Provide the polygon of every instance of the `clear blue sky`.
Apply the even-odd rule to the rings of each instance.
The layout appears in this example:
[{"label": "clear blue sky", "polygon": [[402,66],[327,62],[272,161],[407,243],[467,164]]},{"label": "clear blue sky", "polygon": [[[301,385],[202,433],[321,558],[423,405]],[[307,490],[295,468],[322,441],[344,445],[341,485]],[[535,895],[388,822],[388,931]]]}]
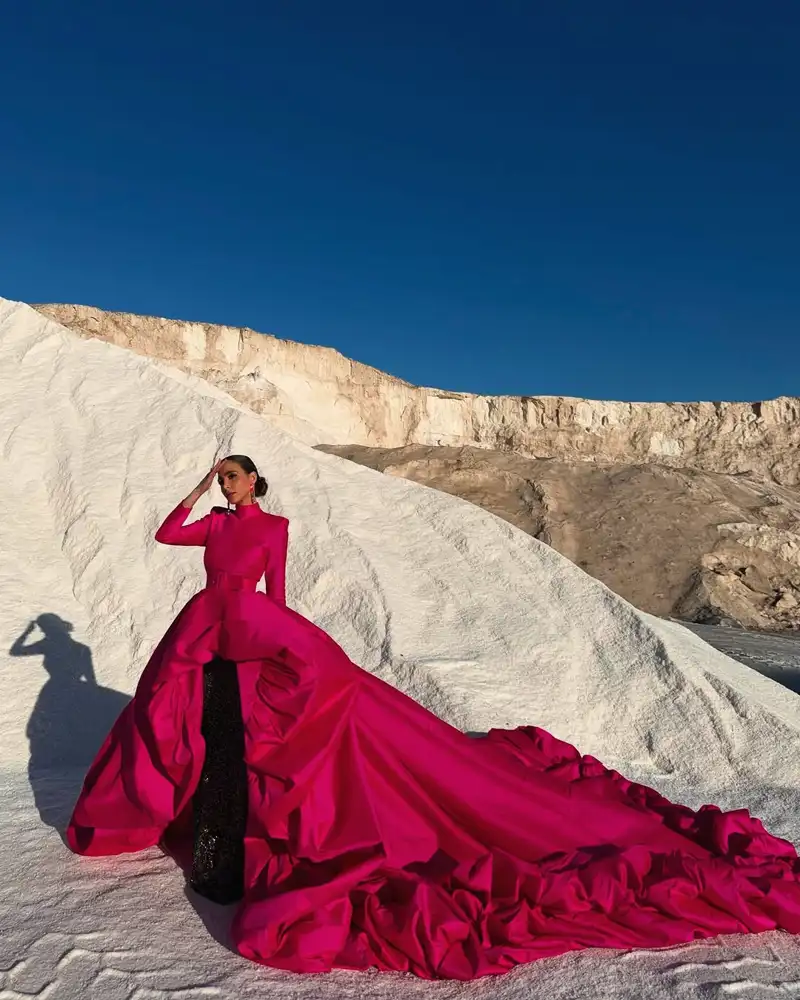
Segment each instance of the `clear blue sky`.
[{"label": "clear blue sky", "polygon": [[567,394],[616,399],[755,399],[800,392],[800,4],[795,0],[562,0],[402,0],[160,1],[29,0],[3,6],[0,73],[0,294],[29,301],[70,301],[113,309],[248,326],[299,341],[327,345],[415,383],[485,393]]}]

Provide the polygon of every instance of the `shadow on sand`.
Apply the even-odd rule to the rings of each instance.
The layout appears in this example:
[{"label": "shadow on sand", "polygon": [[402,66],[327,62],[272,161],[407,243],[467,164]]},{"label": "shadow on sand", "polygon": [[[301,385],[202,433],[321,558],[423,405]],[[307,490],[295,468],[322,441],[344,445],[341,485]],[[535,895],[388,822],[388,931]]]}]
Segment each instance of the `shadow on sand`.
[{"label": "shadow on sand", "polygon": [[[116,719],[130,700],[129,696],[97,684],[90,648],[72,638],[73,624],[52,613],[46,613],[31,621],[8,651],[14,657],[41,657],[48,677],[40,692],[26,730],[30,749],[28,776],[41,821],[56,830],[62,839],[86,772]],[[207,901],[187,887],[183,890],[212,936],[231,952],[230,919],[236,907],[221,907]],[[170,856],[187,874],[192,855],[185,853],[186,842],[191,845],[191,826],[183,831],[184,851]]]},{"label": "shadow on sand", "polygon": [[30,623],[8,650],[15,657],[41,657],[48,677],[39,694],[26,729],[30,749],[28,775],[36,806],[42,821],[63,835],[73,805],[79,793],[84,775],[112,725],[130,699],[123,693],[97,684],[90,648],[72,638],[73,625],[52,613],[44,613]]}]

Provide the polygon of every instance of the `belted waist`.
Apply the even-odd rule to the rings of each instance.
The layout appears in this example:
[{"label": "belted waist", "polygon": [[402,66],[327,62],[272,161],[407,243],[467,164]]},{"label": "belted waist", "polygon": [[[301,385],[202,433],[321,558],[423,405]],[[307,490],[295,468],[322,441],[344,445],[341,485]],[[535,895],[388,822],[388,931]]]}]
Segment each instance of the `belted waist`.
[{"label": "belted waist", "polygon": [[207,573],[206,588],[227,590],[232,591],[256,591],[259,580],[231,574],[221,571],[216,571]]}]

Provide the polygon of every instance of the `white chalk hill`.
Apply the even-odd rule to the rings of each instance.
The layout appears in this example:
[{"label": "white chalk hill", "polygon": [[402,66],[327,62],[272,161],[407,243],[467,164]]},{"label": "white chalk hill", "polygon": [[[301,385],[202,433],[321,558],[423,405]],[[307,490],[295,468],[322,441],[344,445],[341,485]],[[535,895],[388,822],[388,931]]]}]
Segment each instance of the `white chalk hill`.
[{"label": "white chalk hill", "polygon": [[532,964],[503,977],[468,984],[426,983],[404,976],[347,973],[299,977],[257,967],[225,947],[225,914],[188,896],[177,868],[157,850],[112,859],[82,860],[68,853],[59,836],[88,761],[136,683],[150,650],[203,579],[200,551],[156,545],[152,534],[163,516],[191,489],[217,454],[248,452],[272,484],[266,507],[291,518],[288,603],[332,634],[354,660],[410,694],[452,724],[470,731],[538,724],[628,774],[693,807],[712,800],[725,808],[748,806],[777,834],[800,842],[800,700],[782,687],[717,652],[682,628],[641,614],[550,548],[469,503],[329,456],[291,439],[207,384],[100,341],[82,339],[24,305],[0,299],[0,533],[2,697],[0,707],[0,1000],[164,1000],[381,997],[504,998],[785,996],[800,993],[800,942],[780,933],[714,940],[663,951],[624,953],[595,950]]}]

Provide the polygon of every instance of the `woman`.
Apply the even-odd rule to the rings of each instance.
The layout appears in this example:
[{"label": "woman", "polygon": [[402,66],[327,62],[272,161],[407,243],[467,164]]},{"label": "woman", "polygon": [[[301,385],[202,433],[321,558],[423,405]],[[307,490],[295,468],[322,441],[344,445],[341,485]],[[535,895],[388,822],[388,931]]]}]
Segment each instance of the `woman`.
[{"label": "woman", "polygon": [[[771,835],[743,809],[725,813],[710,805],[694,812],[629,781],[538,728],[496,731],[472,740],[352,662],[328,635],[285,605],[284,580],[289,521],[263,512],[255,501],[267,488],[249,457],[233,455],[218,463],[157,530],[159,542],[205,546],[206,587],[189,601],[156,649],[139,682],[135,696],[117,721],[89,771],[68,829],[69,847],[83,855],[123,854],[159,844],[191,863],[190,882],[198,892],[223,903],[241,898],[231,931],[238,952],[265,965],[302,972],[327,971],[334,967],[409,971],[423,977],[466,979],[505,971],[522,962],[590,946],[621,948],[664,946],[724,933],[785,929],[800,933],[800,863],[792,845]],[[188,512],[217,476],[229,504],[187,525]],[[255,591],[264,574],[267,594]]]}]

